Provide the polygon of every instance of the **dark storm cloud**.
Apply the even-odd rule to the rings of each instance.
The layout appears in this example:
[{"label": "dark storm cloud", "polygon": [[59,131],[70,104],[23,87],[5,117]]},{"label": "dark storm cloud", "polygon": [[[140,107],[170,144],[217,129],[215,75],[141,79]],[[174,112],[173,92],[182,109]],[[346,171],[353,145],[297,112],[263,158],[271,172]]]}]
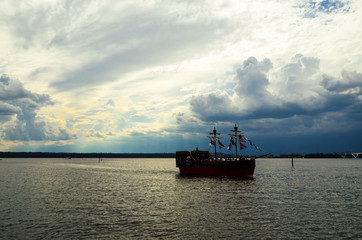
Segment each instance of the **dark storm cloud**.
[{"label": "dark storm cloud", "polygon": [[18,107],[5,102],[1,102],[0,100],[0,116],[3,115],[9,115],[18,114],[22,112],[21,110],[22,109]]},{"label": "dark storm cloud", "polygon": [[10,77],[6,75],[2,75],[1,77],[0,75],[0,101],[3,100],[9,100],[28,97],[27,96],[31,93],[24,89],[22,85],[19,81],[15,80],[10,80]]},{"label": "dark storm cloud", "polygon": [[352,72],[342,71],[341,78],[338,79],[336,78],[325,75],[323,75],[323,79],[321,83],[322,86],[326,89],[331,92],[341,92],[346,91],[348,90],[357,92],[362,95],[362,74],[354,72]]},{"label": "dark storm cloud", "polygon": [[[351,126],[358,122],[361,117],[361,107],[362,103],[361,98],[362,74],[352,72],[342,71],[342,78],[332,78],[319,73],[319,60],[315,58],[308,58],[301,55],[297,55],[290,63],[278,70],[276,75],[281,82],[279,91],[270,91],[268,87],[270,84],[268,73],[272,67],[272,63],[268,59],[258,62],[256,58],[251,57],[244,62],[241,68],[237,69],[235,79],[235,86],[233,94],[228,94],[225,92],[218,92],[202,95],[193,96],[190,101],[190,107],[195,116],[203,121],[210,122],[221,122],[251,120],[255,121],[266,120],[273,122],[275,128],[279,122],[282,127],[286,128],[288,124],[297,125],[296,118],[305,119],[312,119],[315,117],[323,120],[318,122],[310,122],[307,124],[323,125],[322,121],[333,123],[338,127],[338,121],[348,122]],[[314,82],[316,78],[323,88],[316,88]],[[328,115],[329,119],[324,117]],[[345,118],[349,115],[349,119]],[[340,122],[341,126],[344,124]]]},{"label": "dark storm cloud", "polygon": [[[232,102],[231,98],[224,93],[223,94],[213,93],[208,95],[194,96],[190,101],[190,105],[192,112],[202,120],[205,121],[230,121],[252,119],[274,118],[275,119],[287,118],[295,115],[306,114],[310,114],[316,111],[305,109],[300,103],[288,102],[281,102],[277,104],[268,103],[261,99],[262,104],[260,104],[252,109],[241,109],[237,107],[239,100],[241,105],[245,105],[240,99],[235,102]],[[260,103],[257,99],[254,98],[255,104]]]},{"label": "dark storm cloud", "polygon": [[[4,140],[21,140],[25,141],[32,140],[62,140],[69,139],[70,137],[66,130],[62,129],[58,125],[49,123],[38,118],[36,111],[40,109],[42,106],[53,105],[49,95],[33,93],[25,89],[21,83],[17,80],[3,74],[0,78],[0,118],[1,122],[0,129],[0,134]],[[16,120],[13,122],[11,116],[16,116]]]}]

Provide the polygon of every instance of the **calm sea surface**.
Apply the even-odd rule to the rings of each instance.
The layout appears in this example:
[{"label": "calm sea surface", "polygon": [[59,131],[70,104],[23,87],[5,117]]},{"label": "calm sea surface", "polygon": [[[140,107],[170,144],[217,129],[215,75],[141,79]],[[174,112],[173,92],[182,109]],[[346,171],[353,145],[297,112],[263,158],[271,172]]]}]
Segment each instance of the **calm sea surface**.
[{"label": "calm sea surface", "polygon": [[362,239],[362,159],[295,159],[293,169],[290,159],[257,159],[255,175],[253,180],[207,177],[179,177],[174,159],[104,159],[101,163],[96,159],[1,159],[0,164],[0,239]]}]

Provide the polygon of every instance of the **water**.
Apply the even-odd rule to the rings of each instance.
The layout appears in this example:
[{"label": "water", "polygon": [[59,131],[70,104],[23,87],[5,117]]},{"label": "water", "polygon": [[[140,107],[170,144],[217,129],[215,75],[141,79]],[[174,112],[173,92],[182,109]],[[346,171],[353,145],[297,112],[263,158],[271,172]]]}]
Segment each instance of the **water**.
[{"label": "water", "polygon": [[0,239],[362,239],[362,159],[295,159],[292,169],[290,159],[258,159],[254,179],[250,180],[224,178],[196,177],[179,177],[174,159],[105,159],[99,163],[97,159],[2,159],[0,165]]}]

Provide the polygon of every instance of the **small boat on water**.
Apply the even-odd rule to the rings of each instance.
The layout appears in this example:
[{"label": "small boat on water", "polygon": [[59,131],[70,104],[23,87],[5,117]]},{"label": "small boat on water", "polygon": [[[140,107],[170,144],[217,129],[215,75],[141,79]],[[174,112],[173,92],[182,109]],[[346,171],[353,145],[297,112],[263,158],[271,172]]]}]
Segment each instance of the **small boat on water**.
[{"label": "small boat on water", "polygon": [[255,157],[238,156],[237,151],[237,144],[239,140],[240,148],[241,150],[247,147],[243,144],[247,141],[257,149],[261,151],[261,149],[254,144],[240,133],[236,124],[233,130],[231,130],[232,134],[229,134],[230,138],[230,142],[228,150],[231,150],[232,146],[235,145],[235,157],[217,157],[216,146],[218,142],[220,148],[225,147],[220,140],[219,134],[215,128],[209,137],[210,139],[210,145],[214,146],[215,151],[214,158],[209,151],[201,151],[197,149],[193,151],[176,151],[176,167],[178,167],[181,175],[201,175],[235,177],[253,177],[255,166]]}]

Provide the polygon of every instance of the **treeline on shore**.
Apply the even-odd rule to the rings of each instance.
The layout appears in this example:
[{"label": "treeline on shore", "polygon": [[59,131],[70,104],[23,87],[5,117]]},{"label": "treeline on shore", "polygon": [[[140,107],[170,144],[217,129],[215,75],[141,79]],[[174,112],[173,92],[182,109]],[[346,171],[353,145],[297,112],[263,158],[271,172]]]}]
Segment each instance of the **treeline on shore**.
[{"label": "treeline on shore", "polygon": [[55,152],[0,152],[0,158],[174,158],[176,153],[65,153],[59,152],[61,153]]},{"label": "treeline on shore", "polygon": [[[0,158],[175,158],[176,153],[76,153],[54,152],[0,152]],[[311,153],[309,154],[285,154],[275,155],[271,154],[255,155],[255,157],[260,158],[314,158],[341,158],[342,156],[338,153]],[[218,157],[233,157],[233,154],[219,154]],[[345,157],[349,158],[354,156],[350,154],[346,154]]]}]

